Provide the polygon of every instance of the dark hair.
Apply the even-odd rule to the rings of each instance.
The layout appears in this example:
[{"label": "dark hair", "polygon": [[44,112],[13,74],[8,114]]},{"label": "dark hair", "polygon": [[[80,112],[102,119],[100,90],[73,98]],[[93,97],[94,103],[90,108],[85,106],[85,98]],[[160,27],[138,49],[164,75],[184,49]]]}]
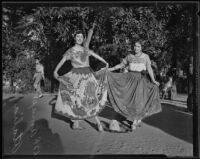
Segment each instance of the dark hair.
[{"label": "dark hair", "polygon": [[139,43],[142,47],[144,44],[145,43],[141,40],[137,40],[133,43],[136,44],[134,43]]},{"label": "dark hair", "polygon": [[41,60],[38,56],[37,58],[36,56],[35,61],[38,60],[40,64],[41,63],[42,65],[42,58]]},{"label": "dark hair", "polygon": [[81,30],[78,30],[74,32],[73,37],[75,38],[77,34],[82,34],[83,36],[84,37],[85,37],[85,33]]}]

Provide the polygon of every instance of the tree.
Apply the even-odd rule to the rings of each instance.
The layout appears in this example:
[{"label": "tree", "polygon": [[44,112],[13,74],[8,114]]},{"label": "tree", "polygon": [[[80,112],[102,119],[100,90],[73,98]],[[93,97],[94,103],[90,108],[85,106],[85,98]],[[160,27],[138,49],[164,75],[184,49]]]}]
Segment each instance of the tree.
[{"label": "tree", "polygon": [[[94,33],[91,39],[90,48],[109,62],[111,66],[115,65],[120,62],[120,59],[125,57],[129,52],[128,42],[132,47],[136,40],[143,40],[144,44],[143,51],[149,55],[152,60],[152,64],[156,65],[158,71],[164,67],[176,67],[177,62],[172,59],[179,59],[179,63],[181,63],[181,67],[184,67],[187,62],[188,55],[187,50],[192,51],[193,47],[192,46],[193,41],[191,32],[190,31],[193,25],[192,20],[192,9],[189,5],[179,4],[167,4],[163,5],[159,4],[157,5],[139,6],[139,5],[120,7],[98,6],[99,7],[94,6],[54,7],[31,7],[27,8],[27,6],[20,7],[8,6],[4,7],[3,14],[3,42],[3,63],[4,70],[10,70],[11,73],[16,74],[17,70],[15,71],[16,60],[27,56],[20,56],[29,53],[27,54],[31,57],[39,56],[44,62],[45,68],[45,76],[51,81],[52,91],[54,90],[54,84],[57,84],[53,77],[53,70],[66,50],[74,44],[73,33],[79,29],[83,30],[86,34],[94,21],[96,20],[97,25],[95,28]],[[90,64],[95,71],[104,66],[103,64],[92,57]],[[63,73],[68,71],[71,66],[67,63],[63,72]],[[6,62],[10,61],[9,68]],[[26,68],[25,64],[22,68]]]}]

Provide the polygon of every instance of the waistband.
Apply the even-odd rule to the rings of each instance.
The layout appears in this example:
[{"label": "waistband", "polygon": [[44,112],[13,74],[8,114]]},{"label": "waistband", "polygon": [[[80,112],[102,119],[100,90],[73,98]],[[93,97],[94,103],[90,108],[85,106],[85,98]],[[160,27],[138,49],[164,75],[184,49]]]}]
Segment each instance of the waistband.
[{"label": "waistband", "polygon": [[94,71],[90,68],[92,67],[81,67],[79,68],[72,68],[71,72],[81,74],[85,74],[94,73]]}]

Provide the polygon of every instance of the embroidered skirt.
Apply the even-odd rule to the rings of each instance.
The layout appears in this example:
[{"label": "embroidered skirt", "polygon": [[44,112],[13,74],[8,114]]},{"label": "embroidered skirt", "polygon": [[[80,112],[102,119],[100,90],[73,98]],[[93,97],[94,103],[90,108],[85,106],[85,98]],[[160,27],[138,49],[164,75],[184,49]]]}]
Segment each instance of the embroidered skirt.
[{"label": "embroidered skirt", "polygon": [[99,76],[99,72],[93,72],[90,67],[86,67],[82,68],[73,68],[71,71],[64,75],[58,78],[60,82],[57,100],[55,107],[55,109],[56,113],[74,120],[86,119],[98,115],[104,107],[107,99],[107,85],[105,73],[103,73],[103,75],[101,70]]}]

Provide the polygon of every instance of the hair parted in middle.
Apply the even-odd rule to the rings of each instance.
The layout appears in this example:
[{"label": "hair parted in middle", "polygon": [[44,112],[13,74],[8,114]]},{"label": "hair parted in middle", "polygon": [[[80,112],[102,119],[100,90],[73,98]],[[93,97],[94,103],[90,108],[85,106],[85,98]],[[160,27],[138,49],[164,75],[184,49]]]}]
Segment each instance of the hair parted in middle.
[{"label": "hair parted in middle", "polygon": [[85,38],[85,34],[84,31],[80,30],[76,30],[73,34],[74,39],[75,38],[77,34],[82,34],[83,36],[83,38]]},{"label": "hair parted in middle", "polygon": [[137,40],[133,43],[138,43],[142,46],[144,46],[144,42],[145,44],[144,40],[139,39]]}]

